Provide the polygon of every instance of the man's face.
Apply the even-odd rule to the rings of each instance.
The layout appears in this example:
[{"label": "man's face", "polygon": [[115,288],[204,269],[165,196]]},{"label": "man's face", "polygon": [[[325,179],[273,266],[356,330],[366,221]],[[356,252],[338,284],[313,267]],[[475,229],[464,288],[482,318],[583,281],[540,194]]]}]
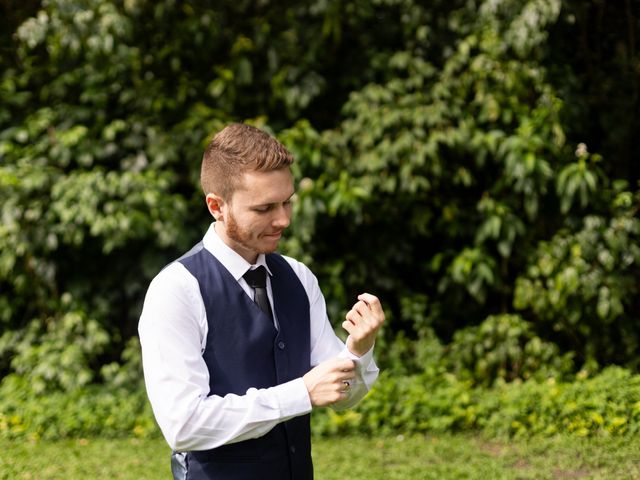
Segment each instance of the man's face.
[{"label": "man's face", "polygon": [[230,201],[223,204],[221,208],[222,217],[216,226],[216,230],[225,243],[246,259],[250,263],[254,263],[259,253],[270,253],[276,250],[283,231],[288,227],[291,217],[291,198],[294,194],[293,179],[289,169],[281,169],[276,171],[264,172],[248,172],[244,174],[242,187],[234,192]]}]

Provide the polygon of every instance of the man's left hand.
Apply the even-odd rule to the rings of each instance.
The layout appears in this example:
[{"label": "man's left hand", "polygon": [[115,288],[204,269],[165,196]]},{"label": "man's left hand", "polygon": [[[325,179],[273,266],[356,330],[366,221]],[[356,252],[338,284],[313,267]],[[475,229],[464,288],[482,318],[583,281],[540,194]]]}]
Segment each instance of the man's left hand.
[{"label": "man's left hand", "polygon": [[347,348],[353,354],[359,357],[365,354],[373,347],[377,333],[386,318],[380,302],[376,296],[366,293],[364,293],[358,296],[358,301],[347,314],[342,326],[349,334],[347,341]]}]

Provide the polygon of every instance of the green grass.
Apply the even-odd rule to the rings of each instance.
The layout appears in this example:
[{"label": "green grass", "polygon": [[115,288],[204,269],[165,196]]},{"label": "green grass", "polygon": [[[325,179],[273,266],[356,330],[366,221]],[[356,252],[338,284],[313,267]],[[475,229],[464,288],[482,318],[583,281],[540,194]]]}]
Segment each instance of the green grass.
[{"label": "green grass", "polygon": [[[376,480],[415,479],[467,479],[472,480],[523,479],[640,479],[640,439],[610,438],[580,439],[566,437],[509,441],[491,440],[469,435],[427,437],[363,438],[352,437],[315,440],[313,453],[317,480],[358,479]],[[110,439],[87,439],[50,442],[27,442],[0,440],[0,479],[76,480],[111,479],[143,480],[148,479],[170,479],[169,460],[170,451],[162,440]]]}]

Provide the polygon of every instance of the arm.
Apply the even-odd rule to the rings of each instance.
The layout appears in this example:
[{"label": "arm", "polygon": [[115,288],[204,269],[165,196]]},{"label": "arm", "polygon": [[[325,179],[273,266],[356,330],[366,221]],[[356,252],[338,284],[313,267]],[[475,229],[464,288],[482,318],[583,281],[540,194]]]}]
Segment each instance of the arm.
[{"label": "arm", "polygon": [[180,263],[174,263],[161,272],[149,286],[139,326],[145,381],[149,398],[157,421],[169,445],[178,451],[211,449],[221,445],[259,437],[271,430],[278,423],[309,412],[311,407],[306,387],[302,379],[265,389],[249,389],[245,395],[209,396],[209,373],[202,356],[207,329],[206,317],[197,282]]},{"label": "arm", "polygon": [[[301,263],[286,257],[301,281],[307,293],[310,303],[311,329],[311,365],[318,368],[323,366],[328,368],[322,374],[332,386],[327,386],[335,395],[336,389],[343,390],[342,378],[324,364],[332,359],[338,358],[349,360],[354,365],[353,378],[348,379],[350,387],[348,392],[343,392],[336,401],[335,396],[333,401],[315,399],[310,387],[312,383],[318,382],[320,378],[314,377],[312,382],[308,375],[315,371],[315,367],[305,377],[311,398],[311,403],[315,406],[331,405],[335,409],[342,409],[354,406],[366,395],[377,378],[379,371],[373,358],[373,341],[384,319],[384,313],[377,298],[367,294],[360,295],[361,299],[347,315],[349,328],[345,328],[350,335],[346,345],[337,337],[327,317],[325,300],[321,292],[316,278],[310,270]],[[364,308],[365,299],[371,303],[372,309]]]}]

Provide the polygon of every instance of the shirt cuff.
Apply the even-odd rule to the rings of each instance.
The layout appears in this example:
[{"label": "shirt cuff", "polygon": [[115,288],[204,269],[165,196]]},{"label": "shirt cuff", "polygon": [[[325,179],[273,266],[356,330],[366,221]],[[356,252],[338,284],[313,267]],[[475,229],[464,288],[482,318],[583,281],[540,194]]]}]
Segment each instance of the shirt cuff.
[{"label": "shirt cuff", "polygon": [[302,378],[298,378],[282,384],[275,388],[278,403],[283,417],[289,418],[306,414],[311,412],[312,406],[306,386]]}]

